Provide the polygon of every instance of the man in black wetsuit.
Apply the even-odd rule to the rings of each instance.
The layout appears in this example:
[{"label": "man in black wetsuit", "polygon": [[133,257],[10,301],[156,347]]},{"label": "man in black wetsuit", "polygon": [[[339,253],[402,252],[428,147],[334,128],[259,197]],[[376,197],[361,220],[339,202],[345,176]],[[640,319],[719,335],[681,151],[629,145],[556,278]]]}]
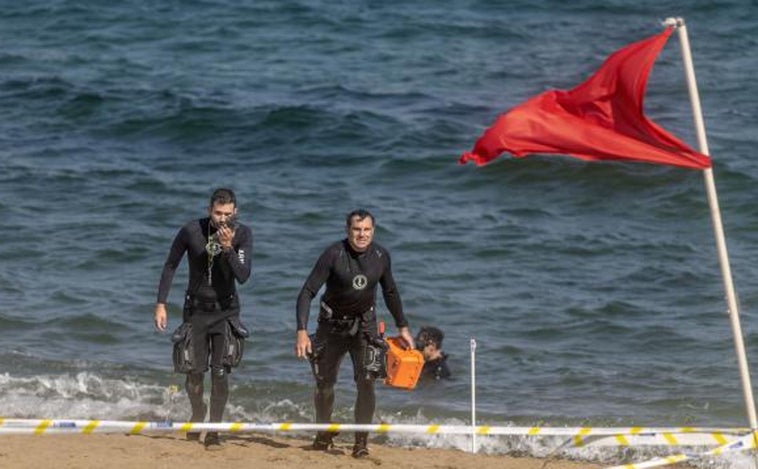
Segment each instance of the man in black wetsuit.
[{"label": "man in black wetsuit", "polygon": [[420,378],[422,380],[433,380],[448,379],[452,376],[447,363],[448,355],[441,350],[444,335],[443,331],[435,327],[422,327],[416,337],[416,348],[423,353],[424,363]]},{"label": "man in black wetsuit", "polygon": [[[165,331],[167,327],[166,302],[175,272],[186,251],[189,265],[189,276],[183,311],[183,321],[191,325],[194,360],[186,378],[186,389],[191,404],[192,414],[190,421],[201,422],[205,420],[207,407],[203,399],[204,376],[209,364],[211,373],[210,422],[221,422],[228,397],[228,374],[231,370],[228,354],[229,334],[244,328],[239,321],[240,307],[235,281],[242,284],[249,278],[251,271],[252,234],[249,227],[236,223],[237,206],[235,194],[229,189],[221,188],[213,191],[208,209],[208,217],[190,221],[180,229],[173,242],[161,274],[154,314],[155,327],[160,331]],[[208,432],[204,441],[207,448],[220,445],[217,432]],[[188,440],[199,440],[199,433],[187,433]]]},{"label": "man in black wetsuit", "polygon": [[[374,228],[374,216],[366,210],[355,210],[346,217],[347,238],[333,244],[322,253],[302,288],[297,300],[296,314],[297,324],[296,353],[299,358],[309,357],[316,382],[314,398],[317,423],[330,423],[334,401],[334,389],[340,363],[347,352],[351,357],[357,389],[357,398],[355,406],[355,422],[361,424],[371,424],[375,409],[374,377],[367,371],[364,363],[367,347],[377,338],[377,324],[375,312],[376,286],[381,285],[385,304],[394,318],[399,333],[410,349],[415,345],[403,312],[401,300],[392,275],[390,257],[387,250],[373,242]],[[311,302],[325,282],[327,288],[321,299],[317,330],[312,344],[307,331],[307,324]],[[357,458],[368,456],[367,432],[356,432],[352,455]],[[326,450],[333,446],[333,433],[318,432],[313,445],[314,449]]]}]

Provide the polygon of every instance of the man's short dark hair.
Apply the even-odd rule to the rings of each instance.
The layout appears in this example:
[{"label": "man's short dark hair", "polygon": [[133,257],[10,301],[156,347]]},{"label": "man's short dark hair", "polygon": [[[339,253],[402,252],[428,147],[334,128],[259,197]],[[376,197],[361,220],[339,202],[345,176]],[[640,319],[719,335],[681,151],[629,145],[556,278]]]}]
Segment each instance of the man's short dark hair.
[{"label": "man's short dark hair", "polygon": [[372,225],[375,225],[375,219],[373,215],[367,210],[363,209],[357,209],[352,211],[347,215],[346,220],[346,226],[349,228],[354,217],[357,217],[359,221],[361,221],[368,217],[371,219]]},{"label": "man's short dark hair", "polygon": [[235,194],[231,189],[225,188],[216,188],[210,198],[210,206],[212,207],[217,204],[225,205],[230,203],[236,205],[236,198]]},{"label": "man's short dark hair", "polygon": [[444,332],[438,328],[429,326],[421,328],[418,333],[417,338],[417,342],[422,343],[424,346],[429,343],[433,343],[438,349],[441,348],[444,337]]}]

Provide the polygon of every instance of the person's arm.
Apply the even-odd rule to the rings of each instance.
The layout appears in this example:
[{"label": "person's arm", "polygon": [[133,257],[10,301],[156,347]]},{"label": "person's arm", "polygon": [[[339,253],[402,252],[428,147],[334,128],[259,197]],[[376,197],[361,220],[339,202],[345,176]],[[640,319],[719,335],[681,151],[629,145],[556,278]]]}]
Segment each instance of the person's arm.
[{"label": "person's arm", "polygon": [[161,331],[165,331],[168,325],[166,304],[173,278],[177,268],[187,248],[187,231],[185,226],[177,234],[173,241],[163,268],[159,282],[157,298],[156,304],[154,310],[154,324],[157,330]]},{"label": "person's arm", "polygon": [[411,349],[415,348],[414,339],[409,329],[407,320],[403,311],[402,302],[393,277],[391,269],[391,260],[388,252],[385,251],[383,258],[385,259],[386,265],[382,276],[380,279],[380,284],[382,288],[383,298],[386,306],[393,317],[400,336],[405,342],[407,347]]},{"label": "person's arm", "polygon": [[242,284],[246,282],[250,276],[251,272],[252,242],[252,231],[246,226],[240,225],[236,232],[232,232],[228,227],[222,226],[219,230],[219,243],[222,248],[222,254],[227,260],[238,283]]},{"label": "person's arm", "polygon": [[296,313],[297,331],[295,349],[298,358],[304,358],[312,352],[312,347],[311,342],[308,336],[307,327],[311,302],[328,278],[331,269],[332,261],[331,250],[326,250],[319,258],[305,282],[298,296],[296,306]]},{"label": "person's arm", "polygon": [[297,330],[307,330],[307,326],[311,302],[326,281],[331,271],[332,257],[331,250],[326,250],[319,258],[302,287],[297,299],[296,308],[296,312]]}]

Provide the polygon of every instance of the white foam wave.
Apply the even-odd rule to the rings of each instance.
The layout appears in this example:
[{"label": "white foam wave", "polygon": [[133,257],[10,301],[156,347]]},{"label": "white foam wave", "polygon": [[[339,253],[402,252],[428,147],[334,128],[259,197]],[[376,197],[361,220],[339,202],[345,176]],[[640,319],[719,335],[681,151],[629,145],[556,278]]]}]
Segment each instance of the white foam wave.
[{"label": "white foam wave", "polygon": [[140,383],[130,379],[108,379],[91,372],[81,372],[74,374],[52,375],[41,375],[29,377],[14,377],[6,373],[0,375],[0,392],[5,396],[0,405],[0,415],[8,417],[35,418],[108,419],[136,418],[142,416],[161,416],[172,402],[166,388],[157,385]]}]

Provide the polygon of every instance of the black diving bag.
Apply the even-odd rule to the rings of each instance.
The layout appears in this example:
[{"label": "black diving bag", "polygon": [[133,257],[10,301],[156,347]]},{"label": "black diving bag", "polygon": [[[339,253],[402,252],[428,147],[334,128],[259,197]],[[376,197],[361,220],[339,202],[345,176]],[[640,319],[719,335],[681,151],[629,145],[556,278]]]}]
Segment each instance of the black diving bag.
[{"label": "black diving bag", "polygon": [[387,351],[389,347],[383,339],[375,336],[369,336],[367,346],[366,344],[364,355],[364,369],[366,373],[366,379],[376,380],[380,380],[387,377]]},{"label": "black diving bag", "polygon": [[183,322],[172,334],[173,350],[172,356],[175,373],[187,373],[192,372],[195,364],[192,331],[192,325],[188,322]]},{"label": "black diving bag", "polygon": [[242,323],[238,317],[231,317],[227,322],[225,355],[223,364],[227,367],[234,368],[240,364],[244,353],[245,340],[250,334],[249,329]]}]

